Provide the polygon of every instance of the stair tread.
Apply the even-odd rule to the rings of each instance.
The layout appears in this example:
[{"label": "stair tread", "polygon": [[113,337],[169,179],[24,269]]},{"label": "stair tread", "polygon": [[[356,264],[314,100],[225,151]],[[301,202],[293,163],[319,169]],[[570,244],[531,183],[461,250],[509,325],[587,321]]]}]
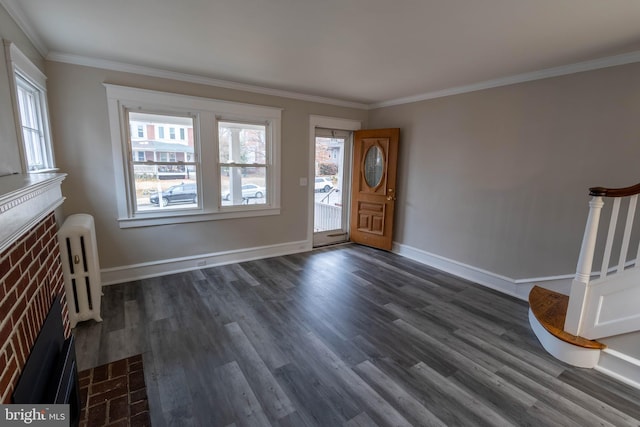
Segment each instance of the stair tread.
[{"label": "stair tread", "polygon": [[568,296],[538,286],[534,286],[529,295],[529,302],[531,310],[539,322],[546,330],[559,339],[568,343],[585,348],[598,349],[603,349],[607,346],[599,342],[570,334],[564,330],[564,326],[567,310],[569,300]]}]

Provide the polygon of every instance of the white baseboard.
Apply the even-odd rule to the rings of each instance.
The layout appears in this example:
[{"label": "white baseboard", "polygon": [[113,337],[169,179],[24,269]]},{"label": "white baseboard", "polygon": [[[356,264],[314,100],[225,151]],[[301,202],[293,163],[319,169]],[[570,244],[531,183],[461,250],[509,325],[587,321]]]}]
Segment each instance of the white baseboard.
[{"label": "white baseboard", "polygon": [[453,260],[406,245],[393,243],[393,252],[451,274],[526,301],[532,286],[537,285],[568,295],[574,275],[567,275],[514,279]]},{"label": "white baseboard", "polygon": [[277,256],[310,251],[312,247],[312,243],[308,241],[298,241],[280,244],[249,248],[185,257],[169,259],[112,268],[101,269],[101,277],[103,286],[126,282],[204,268]]},{"label": "white baseboard", "polygon": [[624,383],[636,388],[640,389],[640,360],[634,358],[609,348],[602,350],[600,359],[595,369]]},{"label": "white baseboard", "polygon": [[[569,295],[574,274],[556,276],[514,279],[494,273],[437,255],[406,245],[394,243],[393,252],[429,266],[518,298],[527,301],[529,292],[535,284],[564,294]],[[640,388],[640,360],[631,357],[612,349],[609,348],[599,351],[599,360],[592,355],[587,356],[590,361],[585,362],[582,356],[575,360],[571,359],[574,365],[578,362],[584,366],[591,364],[593,368],[624,383],[636,388]],[[543,347],[557,358],[555,343],[550,344],[541,340]],[[599,276],[599,272],[592,272],[594,278]],[[536,336],[540,337],[543,333]]]}]

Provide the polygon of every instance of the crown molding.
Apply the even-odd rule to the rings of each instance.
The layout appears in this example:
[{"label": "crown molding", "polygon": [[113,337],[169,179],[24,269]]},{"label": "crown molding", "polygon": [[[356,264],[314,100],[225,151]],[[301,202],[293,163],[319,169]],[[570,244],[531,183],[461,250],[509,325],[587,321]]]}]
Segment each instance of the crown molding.
[{"label": "crown molding", "polygon": [[7,11],[41,55],[51,61],[144,75],[153,77],[164,78],[248,92],[358,109],[368,110],[422,101],[526,82],[615,66],[640,62],[640,51],[636,51],[572,64],[503,77],[461,86],[368,104],[308,94],[292,91],[230,81],[120,62],[58,52],[50,52],[43,40],[25,15],[20,5],[20,0],[0,0],[0,3]]},{"label": "crown molding", "polygon": [[368,104],[354,102],[331,98],[278,89],[269,88],[260,86],[229,81],[196,75],[171,71],[150,67],[71,54],[56,52],[51,52],[46,56],[46,60],[115,71],[131,73],[192,83],[237,90],[254,93],[300,100],[357,109],[368,109]]},{"label": "crown molding", "polygon": [[373,109],[399,105],[466,93],[503,86],[577,73],[633,63],[640,62],[640,51],[633,52],[592,60],[562,66],[549,68],[531,72],[519,74],[472,84],[436,91],[369,104],[367,109]]},{"label": "crown molding", "polygon": [[48,55],[49,51],[46,45],[35,28],[26,17],[20,5],[20,0],[0,0],[0,3],[15,22],[31,42],[42,57],[46,57]]}]

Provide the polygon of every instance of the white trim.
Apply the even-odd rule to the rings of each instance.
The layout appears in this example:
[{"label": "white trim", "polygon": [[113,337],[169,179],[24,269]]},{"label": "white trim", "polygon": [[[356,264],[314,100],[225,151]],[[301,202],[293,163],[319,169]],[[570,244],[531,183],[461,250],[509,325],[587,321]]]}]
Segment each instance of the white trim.
[{"label": "white trim", "polygon": [[40,36],[37,30],[33,26],[30,20],[25,15],[20,5],[20,0],[0,0],[0,3],[31,42],[39,53],[44,57],[46,57],[49,51],[46,44]]},{"label": "white trim", "polygon": [[63,203],[64,199],[61,190],[61,184],[67,174],[17,174],[0,177],[0,254],[47,215]]},{"label": "white trim", "polygon": [[241,249],[184,257],[156,261],[111,268],[101,269],[101,276],[103,286],[182,272],[247,261],[291,254],[311,251],[311,241],[297,241],[265,246]]},{"label": "white trim", "polygon": [[573,366],[585,368],[594,368],[598,363],[602,350],[585,348],[568,343],[559,339],[550,333],[540,324],[535,316],[529,308],[528,314],[529,322],[532,329],[539,341],[546,351],[556,358]]},{"label": "white trim", "polygon": [[[11,96],[16,134],[19,144],[22,171],[26,173],[38,173],[50,171],[55,168],[55,158],[53,149],[46,82],[48,77],[12,42],[4,39],[4,47],[9,77],[9,89]],[[27,147],[25,143],[18,94],[18,76],[36,89],[39,100],[38,113],[44,145],[42,155],[46,160],[46,169],[30,171],[27,152]]]},{"label": "white trim", "polygon": [[8,60],[11,62],[14,68],[20,71],[28,77],[31,81],[34,84],[42,91],[46,92],[46,85],[47,77],[14,43],[4,39],[5,48],[9,50]]},{"label": "white trim", "polygon": [[504,77],[446,89],[369,104],[367,109],[374,109],[422,101],[493,88],[531,81],[577,73],[633,63],[640,62],[640,51],[633,52],[601,58],[577,63],[519,74]]},{"label": "white trim", "polygon": [[313,243],[314,225],[315,177],[315,128],[318,127],[330,129],[352,131],[360,130],[362,127],[362,122],[358,120],[347,119],[316,115],[309,115],[309,157],[307,183],[308,187],[308,223],[307,240]]},{"label": "white trim", "polygon": [[46,60],[114,71],[130,73],[148,76],[211,86],[286,98],[364,110],[368,108],[367,104],[307,94],[291,91],[264,87],[191,74],[164,70],[156,68],[125,63],[71,54],[56,52],[51,52],[46,56]]},{"label": "white trim", "polygon": [[406,245],[394,242],[392,252],[454,275],[515,297],[519,299],[527,301],[530,290],[535,285],[541,285],[547,288],[567,295],[574,275],[564,275],[530,278],[514,279],[434,254]]},{"label": "white trim", "polygon": [[245,209],[240,209],[211,212],[182,213],[177,210],[167,212],[162,216],[143,218],[136,217],[128,218],[126,217],[118,218],[119,228],[132,228],[162,225],[209,221],[233,218],[242,218],[279,215],[281,211],[280,208],[259,207],[255,208],[251,205],[248,206],[244,205]]},{"label": "white trim", "polygon": [[524,73],[461,86],[368,104],[313,95],[278,89],[269,88],[190,74],[168,71],[160,69],[58,52],[51,52],[46,56],[47,60],[97,68],[138,74],[155,77],[238,90],[249,92],[338,106],[367,110],[416,102],[471,92],[554,77],[633,63],[640,62],[640,50],[629,53]]},{"label": "white trim", "polygon": [[630,386],[640,389],[640,360],[634,358],[609,348],[603,349],[599,361],[594,369],[614,378]]},{"label": "white trim", "polygon": [[[282,108],[242,103],[109,84],[105,84],[111,134],[112,156],[114,165],[119,227],[123,228],[140,227],[166,224],[205,221],[215,219],[237,218],[280,214],[281,190],[281,124]],[[199,190],[199,205],[195,208],[156,210],[141,212],[134,209],[134,197],[131,189],[132,173],[128,163],[129,159],[127,136],[129,124],[126,118],[126,109],[164,112],[168,114],[187,114],[194,117],[195,152],[198,159],[197,179]],[[222,206],[220,202],[218,136],[216,124],[220,120],[233,120],[264,123],[267,127],[267,136],[270,153],[269,159],[266,204],[251,206]],[[216,167],[212,168],[203,167],[208,162]]]}]

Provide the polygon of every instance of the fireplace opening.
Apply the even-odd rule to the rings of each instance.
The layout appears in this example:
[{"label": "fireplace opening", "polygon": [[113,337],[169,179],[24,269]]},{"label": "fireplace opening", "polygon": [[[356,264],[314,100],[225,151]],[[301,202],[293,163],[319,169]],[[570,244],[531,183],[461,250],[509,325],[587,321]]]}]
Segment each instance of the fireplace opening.
[{"label": "fireplace opening", "polygon": [[61,295],[58,295],[51,306],[15,388],[12,397],[13,404],[69,404],[70,418],[70,423],[73,427],[78,425],[80,410],[80,400],[74,338],[72,334],[68,339],[64,340],[64,329],[62,317]]}]

